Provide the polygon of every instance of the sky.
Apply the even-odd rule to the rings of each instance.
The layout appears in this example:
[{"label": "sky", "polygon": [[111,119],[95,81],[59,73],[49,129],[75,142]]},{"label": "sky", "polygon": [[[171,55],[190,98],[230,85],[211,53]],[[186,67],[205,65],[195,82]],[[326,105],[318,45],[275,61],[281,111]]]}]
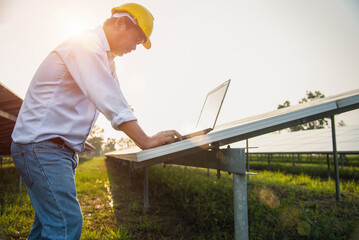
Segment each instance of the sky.
[{"label": "sky", "polygon": [[[134,109],[139,123],[149,136],[166,129],[175,129],[183,134],[193,131],[207,92],[231,78],[231,83],[218,120],[218,124],[229,122],[271,111],[287,100],[293,105],[306,96],[306,91],[320,91],[327,96],[338,94],[359,88],[359,2],[354,0],[245,0],[214,1],[210,0],[184,0],[175,2],[166,0],[153,0],[149,1],[132,1],[142,4],[150,10],[154,16],[154,29],[151,37],[152,47],[149,51],[138,45],[136,51],[116,59],[117,73],[122,90],[128,102]],[[60,1],[44,0],[0,0],[0,81],[23,99],[34,74],[42,61],[54,48],[71,36],[84,30],[96,28],[108,18],[112,7],[122,5],[125,1],[100,0],[64,0]],[[105,137],[118,138],[125,135],[120,132],[113,130],[110,122],[101,114],[96,124],[105,129]],[[350,126],[359,122],[359,110],[336,116],[337,121],[342,120]]]}]

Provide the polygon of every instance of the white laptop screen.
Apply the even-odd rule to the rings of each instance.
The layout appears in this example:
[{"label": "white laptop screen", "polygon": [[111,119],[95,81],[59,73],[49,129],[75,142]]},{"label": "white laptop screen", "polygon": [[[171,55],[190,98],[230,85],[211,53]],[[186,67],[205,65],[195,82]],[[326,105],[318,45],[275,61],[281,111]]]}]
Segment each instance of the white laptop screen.
[{"label": "white laptop screen", "polygon": [[230,83],[230,79],[208,93],[201,112],[195,129],[199,129],[214,128],[225,96],[229,85]]}]

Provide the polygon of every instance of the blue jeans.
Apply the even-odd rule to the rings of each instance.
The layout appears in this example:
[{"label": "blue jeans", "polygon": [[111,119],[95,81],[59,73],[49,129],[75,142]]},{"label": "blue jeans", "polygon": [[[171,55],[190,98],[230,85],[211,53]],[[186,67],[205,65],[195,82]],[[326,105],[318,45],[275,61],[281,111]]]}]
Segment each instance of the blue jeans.
[{"label": "blue jeans", "polygon": [[66,239],[71,240],[80,239],[82,227],[82,215],[79,203],[76,196],[76,189],[74,180],[75,176],[75,172],[78,162],[78,158],[76,153],[64,144],[58,144],[48,141],[38,143],[24,144],[12,143],[11,150],[13,160],[26,186],[26,188],[35,212],[35,217],[33,225],[28,238],[29,240],[38,239]]}]

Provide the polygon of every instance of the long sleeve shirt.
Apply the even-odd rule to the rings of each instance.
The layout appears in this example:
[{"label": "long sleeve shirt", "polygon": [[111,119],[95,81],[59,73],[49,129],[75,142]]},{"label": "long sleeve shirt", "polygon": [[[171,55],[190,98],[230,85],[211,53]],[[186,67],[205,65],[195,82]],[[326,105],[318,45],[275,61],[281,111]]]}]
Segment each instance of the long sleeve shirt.
[{"label": "long sleeve shirt", "polygon": [[50,53],[40,66],[34,76],[27,92],[16,122],[12,136],[13,141],[17,143],[34,143],[57,137],[62,138],[68,146],[77,152],[83,151],[86,140],[100,112],[110,121],[114,129],[119,130],[118,126],[122,123],[136,119],[122,93],[115,71],[114,55],[110,51],[110,47],[102,26],[78,36],[67,40]]}]

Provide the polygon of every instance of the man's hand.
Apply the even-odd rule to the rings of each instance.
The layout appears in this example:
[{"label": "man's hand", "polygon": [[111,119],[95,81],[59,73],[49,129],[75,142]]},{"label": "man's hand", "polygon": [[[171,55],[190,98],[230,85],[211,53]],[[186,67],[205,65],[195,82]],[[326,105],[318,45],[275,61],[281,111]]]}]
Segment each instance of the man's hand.
[{"label": "man's hand", "polygon": [[176,139],[181,140],[183,140],[181,136],[177,131],[173,130],[162,131],[151,137],[148,137],[139,125],[137,121],[128,121],[130,122],[125,122],[120,125],[119,126],[120,131],[121,130],[135,142],[137,146],[138,146],[142,149],[147,149],[152,148],[166,144],[173,143]]},{"label": "man's hand", "polygon": [[160,132],[153,136],[149,138],[149,143],[148,148],[151,148],[159,146],[166,144],[173,143],[176,139],[177,138],[178,140],[182,140],[182,138],[180,134],[177,131],[173,130],[166,130],[168,131],[164,131]]}]

